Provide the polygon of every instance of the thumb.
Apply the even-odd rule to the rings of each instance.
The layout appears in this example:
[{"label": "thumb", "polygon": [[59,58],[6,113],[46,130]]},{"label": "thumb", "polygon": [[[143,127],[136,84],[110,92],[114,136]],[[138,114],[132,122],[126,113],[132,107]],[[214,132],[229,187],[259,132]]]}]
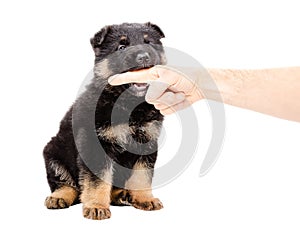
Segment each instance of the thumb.
[{"label": "thumb", "polygon": [[158,81],[149,81],[149,87],[146,94],[145,99],[147,102],[152,103],[157,99],[168,89],[170,85],[168,83],[157,80]]}]

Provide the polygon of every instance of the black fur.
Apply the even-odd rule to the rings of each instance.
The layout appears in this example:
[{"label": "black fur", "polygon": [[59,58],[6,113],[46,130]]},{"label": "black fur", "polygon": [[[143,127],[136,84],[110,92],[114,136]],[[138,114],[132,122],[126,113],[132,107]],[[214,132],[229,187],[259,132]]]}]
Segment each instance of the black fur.
[{"label": "black fur", "polygon": [[[95,59],[94,78],[63,118],[58,132],[45,147],[43,152],[45,161],[48,182],[52,192],[66,185],[75,188],[79,194],[82,190],[82,180],[87,179],[93,183],[97,184],[104,170],[113,165],[115,170],[113,176],[114,184],[120,186],[124,184],[130,175],[127,170],[123,170],[118,165],[131,169],[137,161],[145,163],[149,169],[153,169],[156,161],[157,153],[157,138],[150,137],[141,128],[154,120],[159,130],[164,117],[151,105],[145,102],[145,90],[140,91],[134,84],[127,84],[119,86],[110,86],[107,81],[110,76],[127,71],[145,68],[165,63],[163,48],[159,40],[165,36],[159,27],[150,23],[142,24],[126,24],[106,26],[102,29],[90,40],[95,53]],[[135,131],[131,134],[132,139],[123,145],[101,136],[101,130],[127,123]],[[142,53],[148,55],[142,62],[137,60],[137,55]],[[97,138],[102,147],[95,147],[93,139]],[[113,110],[119,114],[112,120],[112,115]],[[130,106],[138,104],[131,113]],[[129,120],[124,119],[123,116],[129,116]]]}]

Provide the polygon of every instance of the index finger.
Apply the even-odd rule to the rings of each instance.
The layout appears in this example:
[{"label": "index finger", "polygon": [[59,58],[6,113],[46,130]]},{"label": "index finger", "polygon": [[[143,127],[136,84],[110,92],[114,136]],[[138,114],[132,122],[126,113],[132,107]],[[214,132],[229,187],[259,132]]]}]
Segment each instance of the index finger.
[{"label": "index finger", "polygon": [[119,85],[129,83],[147,83],[148,81],[155,80],[158,78],[158,74],[155,72],[151,72],[151,70],[152,68],[148,69],[145,69],[137,71],[132,71],[120,74],[115,75],[111,77],[108,79],[108,83],[111,85]]}]

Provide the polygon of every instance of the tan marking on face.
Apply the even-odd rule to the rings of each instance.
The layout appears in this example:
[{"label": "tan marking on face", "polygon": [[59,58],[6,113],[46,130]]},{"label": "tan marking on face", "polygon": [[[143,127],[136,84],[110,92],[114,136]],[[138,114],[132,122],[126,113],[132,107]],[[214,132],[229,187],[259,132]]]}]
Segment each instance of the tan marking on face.
[{"label": "tan marking on face", "polygon": [[83,179],[83,184],[82,182],[83,189],[80,198],[81,202],[83,203],[85,207],[103,207],[108,208],[111,200],[110,197],[112,185],[112,175],[113,173],[112,168],[105,170],[102,175],[100,180],[96,183],[96,185],[94,181],[90,181],[90,178],[87,177]]},{"label": "tan marking on face", "polygon": [[148,34],[144,34],[144,39],[147,39],[149,37]]},{"label": "tan marking on face", "polygon": [[127,38],[127,36],[126,35],[122,35],[120,39],[121,40],[126,40]]},{"label": "tan marking on face", "polygon": [[161,65],[166,65],[167,64],[167,60],[166,56],[164,52],[161,52],[160,55],[161,61]]},{"label": "tan marking on face", "polygon": [[94,67],[94,74],[98,77],[104,79],[108,78],[111,74],[111,72],[109,68],[109,64],[108,59],[105,59],[100,62],[96,63]]},{"label": "tan marking on face", "polygon": [[55,198],[62,199],[66,202],[68,206],[72,205],[77,198],[78,196],[78,191],[71,187],[67,186],[64,186],[54,191],[51,195],[51,197]]}]

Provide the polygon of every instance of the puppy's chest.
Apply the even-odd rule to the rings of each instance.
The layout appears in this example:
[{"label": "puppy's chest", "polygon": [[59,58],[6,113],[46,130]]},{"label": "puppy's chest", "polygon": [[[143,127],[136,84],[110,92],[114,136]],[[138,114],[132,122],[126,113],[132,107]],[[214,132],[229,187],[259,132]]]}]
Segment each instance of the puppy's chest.
[{"label": "puppy's chest", "polygon": [[121,146],[124,146],[132,144],[136,142],[143,143],[150,141],[156,141],[160,134],[162,122],[161,121],[153,120],[143,124],[142,126],[128,125],[127,123],[123,123],[106,127],[99,127],[97,130],[98,137],[103,140],[109,142],[117,144]]}]

